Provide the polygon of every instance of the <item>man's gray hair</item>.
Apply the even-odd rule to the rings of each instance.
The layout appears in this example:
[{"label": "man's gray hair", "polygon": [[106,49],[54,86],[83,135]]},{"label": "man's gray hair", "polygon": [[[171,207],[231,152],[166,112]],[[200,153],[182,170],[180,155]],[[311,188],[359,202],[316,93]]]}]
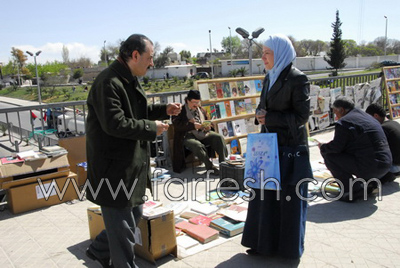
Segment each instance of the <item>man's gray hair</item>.
[{"label": "man's gray hair", "polygon": [[350,110],[354,109],[355,105],[353,101],[350,99],[346,97],[340,97],[334,101],[332,106],[335,108],[342,108],[346,111],[350,111]]}]

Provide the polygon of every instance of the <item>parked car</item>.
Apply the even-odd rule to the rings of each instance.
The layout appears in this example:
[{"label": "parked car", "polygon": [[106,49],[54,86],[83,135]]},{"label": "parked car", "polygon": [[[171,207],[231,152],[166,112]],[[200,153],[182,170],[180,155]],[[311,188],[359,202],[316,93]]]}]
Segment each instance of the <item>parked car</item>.
[{"label": "parked car", "polygon": [[192,79],[204,79],[209,78],[209,74],[206,72],[199,72],[191,76]]}]

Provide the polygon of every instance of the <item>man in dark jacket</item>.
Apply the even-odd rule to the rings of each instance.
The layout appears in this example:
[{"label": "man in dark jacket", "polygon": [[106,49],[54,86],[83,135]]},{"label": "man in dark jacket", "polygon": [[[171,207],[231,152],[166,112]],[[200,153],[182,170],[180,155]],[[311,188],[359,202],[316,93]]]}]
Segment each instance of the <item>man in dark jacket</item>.
[{"label": "man in dark jacket", "polygon": [[184,150],[185,146],[189,150],[204,163],[207,170],[212,170],[214,175],[218,175],[219,171],[217,167],[214,166],[209,157],[207,147],[208,146],[218,154],[219,162],[223,162],[228,155],[225,141],[221,134],[211,131],[211,126],[204,126],[204,121],[208,119],[205,110],[201,108],[201,96],[199,90],[190,90],[185,100],[185,104],[182,108],[182,113],[172,118],[174,129],[173,171],[180,173],[185,167],[185,154]]},{"label": "man in dark jacket", "polygon": [[[385,175],[390,169],[392,158],[386,137],[381,127],[378,122],[366,113],[358,108],[354,108],[354,103],[345,97],[341,97],[333,102],[333,111],[338,119],[335,128],[334,140],[326,144],[318,144],[327,167],[331,172],[335,179],[339,180],[344,185],[342,201],[352,201],[362,197],[364,193],[363,189],[365,184],[359,183],[352,184],[353,175],[367,182],[371,179],[378,179]],[[372,186],[374,182],[369,182],[368,187]],[[352,196],[350,196],[350,190],[352,190]]]},{"label": "man in dark jacket", "polygon": [[393,181],[396,177],[396,176],[400,175],[400,124],[397,122],[386,118],[386,113],[382,106],[376,103],[373,103],[367,107],[366,112],[375,118],[380,123],[385,134],[387,138],[390,150],[392,154],[392,166],[389,172],[385,176],[380,179],[382,183]]},{"label": "man in dark jacket", "polygon": [[89,257],[100,262],[105,267],[109,267],[111,258],[113,267],[135,267],[133,247],[135,242],[134,236],[136,225],[142,213],[142,205],[146,199],[145,194],[146,187],[150,187],[149,146],[149,142],[168,129],[168,125],[154,119],[167,119],[169,115],[178,115],[181,109],[180,104],[156,105],[148,105],[146,95],[138,80],[138,76],[144,76],[148,68],[153,65],[153,44],[150,39],[143,35],[134,34],[121,44],[118,59],[98,75],[89,93],[87,101],[88,108],[87,127],[87,144],[88,178],[91,187],[87,188],[87,199],[101,206],[104,221],[106,229],[97,236],[86,252]]}]

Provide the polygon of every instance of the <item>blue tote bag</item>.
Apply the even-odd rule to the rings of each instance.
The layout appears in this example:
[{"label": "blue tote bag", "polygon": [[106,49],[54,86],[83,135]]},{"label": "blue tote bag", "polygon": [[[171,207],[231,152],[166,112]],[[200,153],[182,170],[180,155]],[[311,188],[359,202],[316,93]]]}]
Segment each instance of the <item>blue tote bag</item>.
[{"label": "blue tote bag", "polygon": [[248,134],[247,141],[247,145],[245,165],[245,185],[251,188],[260,189],[279,190],[281,189],[280,185],[281,179],[280,173],[279,156],[277,137],[277,133],[255,133],[251,134]]}]

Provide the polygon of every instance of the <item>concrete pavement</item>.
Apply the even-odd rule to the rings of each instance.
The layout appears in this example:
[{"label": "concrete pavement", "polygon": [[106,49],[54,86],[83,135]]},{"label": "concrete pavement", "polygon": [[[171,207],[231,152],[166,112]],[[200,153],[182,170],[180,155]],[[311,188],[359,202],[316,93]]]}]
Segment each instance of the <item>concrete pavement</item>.
[{"label": "concrete pavement", "polygon": [[[358,201],[354,203],[346,203],[338,201],[330,202],[320,198],[310,203],[307,220],[305,243],[305,252],[299,263],[279,258],[255,257],[245,254],[246,249],[240,245],[241,234],[231,240],[212,248],[182,259],[167,256],[157,261],[156,266],[137,257],[138,267],[162,267],[166,268],[193,267],[215,267],[224,268],[247,267],[388,267],[400,267],[400,189],[398,180],[384,185],[383,189],[382,202],[373,196],[369,196],[367,201]],[[80,201],[75,201],[14,215],[7,209],[0,212],[0,268],[21,267],[100,267],[100,265],[86,257],[85,250],[90,243],[86,210],[92,203],[86,200]],[[170,173],[172,177],[191,178],[203,177],[202,168],[196,168],[196,174],[192,174],[192,168],[187,168],[185,172],[181,174]],[[312,136],[323,141],[329,141],[333,136],[332,130]],[[322,160],[317,147],[310,147],[312,162]],[[182,192],[182,185],[169,184],[170,194],[178,194]],[[160,199],[165,205],[170,202],[163,193],[163,184],[159,184],[158,189]],[[199,191],[204,191],[204,187],[199,187]]]}]

